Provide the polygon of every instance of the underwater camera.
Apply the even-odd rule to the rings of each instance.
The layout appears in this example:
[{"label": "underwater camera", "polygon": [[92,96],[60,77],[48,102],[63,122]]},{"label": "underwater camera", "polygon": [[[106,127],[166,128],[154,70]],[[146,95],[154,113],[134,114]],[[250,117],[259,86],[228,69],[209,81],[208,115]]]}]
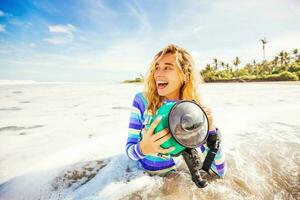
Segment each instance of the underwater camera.
[{"label": "underwater camera", "polygon": [[154,130],[154,134],[159,132],[164,129],[168,128],[172,137],[167,141],[162,144],[161,147],[166,149],[170,147],[176,147],[173,151],[165,155],[177,156],[182,155],[186,163],[191,174],[192,179],[195,184],[200,188],[207,186],[207,181],[202,178],[200,172],[202,168],[202,163],[196,148],[205,143],[209,135],[209,124],[207,116],[204,110],[194,101],[185,100],[181,100],[176,102],[168,102],[161,106],[158,110],[155,116],[151,119],[150,124],[159,116],[163,116],[160,122]]}]

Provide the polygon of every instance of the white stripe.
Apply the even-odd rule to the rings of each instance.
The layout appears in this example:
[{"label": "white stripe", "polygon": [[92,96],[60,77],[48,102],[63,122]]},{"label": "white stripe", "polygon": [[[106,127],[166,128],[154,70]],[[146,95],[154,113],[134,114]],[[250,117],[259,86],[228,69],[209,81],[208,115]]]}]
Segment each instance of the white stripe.
[{"label": "white stripe", "polygon": [[134,145],[132,145],[128,148],[128,152],[127,153],[130,159],[131,158],[133,160],[137,160],[140,158],[136,158],[132,152],[133,151],[134,151],[133,147],[134,149]]},{"label": "white stripe", "polygon": [[139,157],[141,159],[143,159],[142,155],[140,155],[137,149],[138,145],[138,143],[136,144],[134,149],[136,153]]},{"label": "white stripe", "polygon": [[139,135],[139,134],[141,130],[139,129],[128,128],[128,133]]}]

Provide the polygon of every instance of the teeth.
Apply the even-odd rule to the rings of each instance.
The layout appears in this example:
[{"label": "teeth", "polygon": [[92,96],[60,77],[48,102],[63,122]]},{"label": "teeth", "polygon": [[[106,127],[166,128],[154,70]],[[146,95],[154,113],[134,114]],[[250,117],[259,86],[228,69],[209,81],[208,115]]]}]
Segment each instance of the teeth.
[{"label": "teeth", "polygon": [[157,81],[158,84],[167,83],[169,82],[163,81]]}]

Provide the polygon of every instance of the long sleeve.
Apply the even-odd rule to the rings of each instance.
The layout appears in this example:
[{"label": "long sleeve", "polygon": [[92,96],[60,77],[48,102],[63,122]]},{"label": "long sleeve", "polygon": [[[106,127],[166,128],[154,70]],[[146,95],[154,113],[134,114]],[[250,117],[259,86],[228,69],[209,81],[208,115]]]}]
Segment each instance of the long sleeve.
[{"label": "long sleeve", "polygon": [[140,134],[143,128],[143,117],[142,113],[144,112],[145,108],[142,97],[141,98],[141,93],[139,93],[135,95],[132,105],[131,110],[129,122],[128,132],[128,136],[126,146],[126,153],[129,158],[133,160],[137,160],[142,159],[146,156],[141,152],[140,145],[141,136]]},{"label": "long sleeve", "polygon": [[[211,170],[212,170],[219,176],[223,178],[225,176],[227,169],[227,164],[225,159],[225,155],[223,149],[222,144],[220,144],[219,148],[216,154],[213,163],[212,161]],[[209,150],[209,148],[206,144],[202,144],[200,147],[201,152],[205,159],[207,154]]]}]

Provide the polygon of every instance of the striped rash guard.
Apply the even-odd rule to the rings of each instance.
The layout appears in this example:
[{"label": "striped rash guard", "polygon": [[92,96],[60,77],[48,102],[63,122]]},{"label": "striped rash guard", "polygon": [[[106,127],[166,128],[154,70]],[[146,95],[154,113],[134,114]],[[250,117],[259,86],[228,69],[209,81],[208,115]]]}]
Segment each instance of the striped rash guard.
[{"label": "striped rash guard", "polygon": [[[143,93],[141,91],[135,95],[132,106],[128,130],[128,137],[126,145],[126,153],[129,158],[133,160],[137,160],[143,168],[151,174],[156,174],[161,175],[176,170],[176,166],[178,166],[181,161],[180,157],[165,156],[155,155],[144,155],[141,151],[139,144],[144,134],[143,129],[146,125],[150,123],[152,116],[151,112],[147,108],[147,101]],[[215,172],[219,177],[224,177],[227,167],[223,150],[221,145],[215,157],[211,167],[211,170]],[[205,143],[199,147],[200,149],[199,153],[201,154],[200,157],[204,160],[209,150]],[[164,103],[172,101],[173,100],[166,100]]]}]

